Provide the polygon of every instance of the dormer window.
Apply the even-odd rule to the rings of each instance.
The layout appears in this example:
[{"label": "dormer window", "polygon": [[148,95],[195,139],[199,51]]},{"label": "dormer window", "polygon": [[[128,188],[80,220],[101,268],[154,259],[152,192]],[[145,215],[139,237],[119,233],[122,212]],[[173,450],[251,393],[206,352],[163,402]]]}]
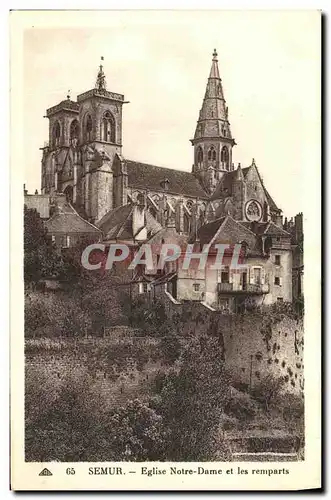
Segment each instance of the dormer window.
[{"label": "dormer window", "polygon": [[170,182],[166,177],[160,184],[162,188],[164,191],[168,191],[170,183]]}]

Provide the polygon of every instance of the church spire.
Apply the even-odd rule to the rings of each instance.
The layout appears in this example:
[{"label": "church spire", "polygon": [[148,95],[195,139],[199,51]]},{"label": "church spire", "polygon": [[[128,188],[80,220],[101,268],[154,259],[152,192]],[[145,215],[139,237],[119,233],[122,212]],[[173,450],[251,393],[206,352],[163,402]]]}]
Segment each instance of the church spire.
[{"label": "church spire", "polygon": [[214,49],[211,68],[207,84],[202,107],[199,114],[199,118],[194,138],[195,140],[199,137],[214,137],[225,138],[231,142],[234,142],[232,138],[229,120],[228,119],[228,108],[224,96],[221,78],[219,72],[218,61],[216,49]]},{"label": "church spire", "polygon": [[217,170],[221,170],[228,171],[232,169],[232,147],[236,144],[232,136],[228,114],[228,108],[225,101],[223,89],[218,66],[218,55],[215,48],[212,57],[212,63],[207,83],[204,97],[195,132],[194,137],[191,141],[195,149],[195,153],[193,171],[195,172],[207,169],[211,167]]},{"label": "church spire", "polygon": [[103,69],[102,60],[103,62],[104,58],[105,57],[101,56],[101,62],[99,68],[99,70],[97,76],[95,88],[99,90],[106,90],[106,78]]},{"label": "church spire", "polygon": [[217,56],[218,56],[216,49],[214,49],[212,63],[212,65],[210,73],[209,78],[216,78],[220,79]]}]

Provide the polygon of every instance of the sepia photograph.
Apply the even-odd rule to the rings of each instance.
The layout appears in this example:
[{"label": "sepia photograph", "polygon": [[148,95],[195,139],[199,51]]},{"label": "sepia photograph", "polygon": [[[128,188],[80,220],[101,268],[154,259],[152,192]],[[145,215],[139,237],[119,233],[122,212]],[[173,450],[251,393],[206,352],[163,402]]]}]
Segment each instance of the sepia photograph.
[{"label": "sepia photograph", "polygon": [[[21,203],[16,206],[22,221],[22,331],[14,337],[22,346],[23,462],[43,464],[35,469],[44,482],[55,478],[53,464],[62,464],[68,476],[77,472],[70,464],[91,463],[87,475],[125,476],[125,462],[140,466],[127,471],[142,477],[225,474],[224,463],[232,475],[250,475],[267,477],[275,490],[290,473],[291,464],[304,464],[307,457],[307,405],[319,407],[304,391],[312,370],[307,371],[306,337],[320,337],[319,312],[307,297],[316,288],[307,277],[319,286],[318,269],[313,277],[309,264],[314,248],[308,225],[319,219],[320,137],[320,13],[316,11],[156,11],[47,12],[47,22],[37,22],[42,13],[15,13],[26,20],[21,35],[21,123],[22,174],[16,179]],[[311,313],[314,318],[307,332],[306,319]],[[83,22],[74,24],[76,13]]]}]

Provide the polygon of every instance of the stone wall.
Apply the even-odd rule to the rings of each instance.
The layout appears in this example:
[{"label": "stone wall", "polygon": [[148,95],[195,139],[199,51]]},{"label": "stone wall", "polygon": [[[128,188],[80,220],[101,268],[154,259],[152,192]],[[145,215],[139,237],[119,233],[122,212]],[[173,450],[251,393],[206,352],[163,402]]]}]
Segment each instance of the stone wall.
[{"label": "stone wall", "polygon": [[179,304],[165,296],[164,301],[167,316],[180,315],[184,324],[177,323],[181,334],[188,332],[197,335],[204,333],[221,336],[225,352],[220,352],[220,356],[224,357],[226,365],[235,380],[251,387],[257,386],[262,379],[268,375],[272,375],[276,378],[285,377],[285,383],[284,390],[303,395],[304,385],[304,339],[303,320],[293,318],[287,314],[264,312],[260,313],[232,314],[223,314],[206,307],[202,302]]},{"label": "stone wall", "polygon": [[268,334],[270,338],[266,339],[265,330],[266,326],[263,320],[263,315],[243,315],[239,316],[229,317],[228,322],[222,330],[224,342],[226,364],[235,377],[242,382],[253,387],[257,385],[262,378],[269,374],[277,378],[284,377],[286,382],[285,389],[291,392],[302,393],[304,388],[303,327],[302,321],[296,321],[286,316],[278,323],[273,324]]}]

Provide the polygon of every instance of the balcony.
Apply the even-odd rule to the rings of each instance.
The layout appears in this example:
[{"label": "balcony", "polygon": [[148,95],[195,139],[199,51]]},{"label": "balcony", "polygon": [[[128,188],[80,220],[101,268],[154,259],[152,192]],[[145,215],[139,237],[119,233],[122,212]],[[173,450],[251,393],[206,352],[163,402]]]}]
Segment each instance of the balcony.
[{"label": "balcony", "polygon": [[269,284],[250,284],[242,285],[244,284],[224,283],[217,283],[218,294],[224,294],[228,293],[233,294],[262,294],[269,293],[270,289]]}]

